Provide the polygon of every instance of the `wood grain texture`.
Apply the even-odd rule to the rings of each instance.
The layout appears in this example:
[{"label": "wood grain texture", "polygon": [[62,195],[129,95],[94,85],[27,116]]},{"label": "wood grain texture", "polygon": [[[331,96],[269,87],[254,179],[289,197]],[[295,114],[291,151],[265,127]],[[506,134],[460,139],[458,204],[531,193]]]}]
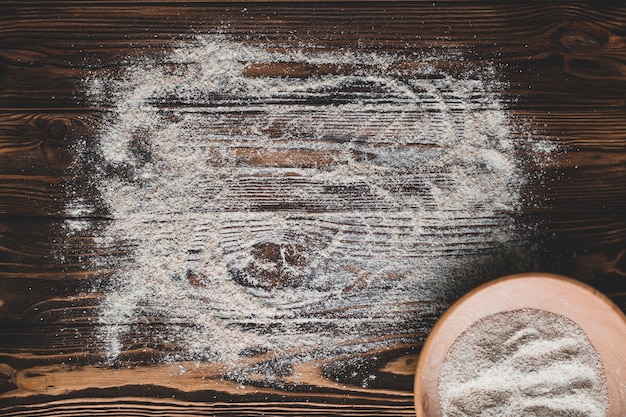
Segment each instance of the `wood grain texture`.
[{"label": "wood grain texture", "polygon": [[[419,305],[407,307],[416,314],[413,342],[388,349],[300,363],[277,384],[259,376],[244,383],[227,378],[218,363],[160,363],[175,347],[150,341],[138,333],[117,366],[109,366],[95,337],[98,327],[98,309],[104,294],[90,291],[114,272],[111,259],[124,256],[130,249],[120,244],[112,254],[93,244],[93,238],[108,224],[111,215],[100,205],[84,160],[75,151],[77,143],[91,144],[106,115],[107,105],[95,106],[85,98],[84,79],[99,70],[118,75],[130,60],[143,56],[159,57],[182,41],[189,41],[198,34],[222,32],[248,44],[276,44],[297,49],[301,44],[323,46],[328,50],[355,49],[385,53],[404,53],[408,51],[464,51],[465,61],[434,63],[450,72],[461,72],[464,66],[495,62],[506,83],[500,89],[513,116],[535,127],[537,136],[548,138],[563,149],[547,166],[528,166],[543,176],[526,184],[523,193],[527,196],[517,222],[530,230],[537,257],[535,268],[577,277],[604,292],[626,312],[626,48],[626,7],[584,2],[566,2],[503,4],[496,2],[428,2],[268,4],[125,2],[7,2],[0,4],[0,414],[10,416],[138,415],[279,415],[414,416],[412,391],[414,370],[422,341],[443,309],[433,304],[430,315]],[[248,67],[249,77],[276,76],[304,77],[350,71],[330,66],[300,66],[293,64]],[[70,181],[79,198],[98,208],[88,214],[77,214],[74,220],[83,222],[84,228],[68,236],[66,205]],[[246,164],[286,164],[287,156],[278,152],[260,159],[242,147],[240,157]],[[324,155],[304,151],[288,157],[297,165],[324,164]],[[476,273],[490,279],[503,270],[476,264]],[[251,356],[252,364],[269,360],[271,355]],[[368,374],[377,376],[368,387],[361,386]],[[354,200],[364,208],[368,200]],[[506,272],[522,272],[509,265]]]},{"label": "wood grain texture", "polygon": [[[543,178],[544,186],[530,183],[526,192],[534,196],[533,207],[527,207],[527,211],[589,210],[594,207],[611,210],[626,210],[622,196],[626,191],[626,144],[623,139],[625,133],[622,123],[626,113],[614,109],[602,111],[595,110],[568,112],[562,111],[518,111],[514,116],[538,126],[546,137],[558,138],[559,144],[566,152],[551,163],[551,169]],[[0,215],[12,216],[25,215],[63,216],[63,196],[62,183],[68,179],[70,167],[76,156],[71,154],[71,149],[76,140],[85,137],[92,137],[100,124],[97,113],[91,111],[84,113],[71,112],[63,113],[6,113],[0,116],[3,132],[0,142]],[[292,162],[296,157],[296,165],[303,166],[314,161],[318,165],[321,161],[320,156],[309,152],[289,156]],[[246,156],[246,149],[242,148],[241,159],[260,165],[269,161],[255,161]],[[277,153],[270,162],[275,165],[286,157]],[[88,173],[84,173],[82,178],[78,176],[78,181],[88,183]],[[88,184],[84,185],[85,196],[89,197]],[[587,189],[587,193],[580,193],[581,188]]]}]

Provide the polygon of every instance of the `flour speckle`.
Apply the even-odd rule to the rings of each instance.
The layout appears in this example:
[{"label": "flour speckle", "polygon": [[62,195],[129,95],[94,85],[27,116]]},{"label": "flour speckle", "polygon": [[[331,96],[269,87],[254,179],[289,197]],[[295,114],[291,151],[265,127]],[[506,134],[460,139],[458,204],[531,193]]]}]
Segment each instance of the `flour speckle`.
[{"label": "flour speckle", "polygon": [[101,341],[111,362],[125,350],[149,345],[169,360],[209,360],[222,363],[233,372],[240,372],[257,358],[280,358],[266,374],[279,375],[294,358],[320,359],[331,352],[362,352],[401,341],[416,333],[415,314],[433,315],[446,305],[464,267],[517,240],[513,214],[520,205],[520,188],[525,180],[517,152],[521,138],[498,93],[500,87],[494,67],[468,69],[465,75],[451,75],[436,65],[447,57],[416,54],[250,44],[221,35],[207,35],[157,58],[133,61],[122,74],[95,73],[87,82],[93,102],[110,109],[98,134],[94,173],[95,188],[112,219],[95,240],[98,245],[124,253],[114,258],[115,272],[104,289],[105,297],[100,309]]}]

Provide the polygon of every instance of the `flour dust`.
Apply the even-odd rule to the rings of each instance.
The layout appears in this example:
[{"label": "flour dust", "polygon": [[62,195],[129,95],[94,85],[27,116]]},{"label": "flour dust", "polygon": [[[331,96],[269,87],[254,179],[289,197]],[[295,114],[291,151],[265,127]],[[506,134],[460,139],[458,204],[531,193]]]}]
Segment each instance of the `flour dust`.
[{"label": "flour dust", "polygon": [[120,254],[111,257],[116,272],[102,289],[106,295],[99,313],[100,337],[108,359],[114,363],[124,350],[149,346],[166,353],[162,360],[207,360],[222,363],[230,370],[240,369],[251,357],[272,354],[284,362],[321,359],[330,354],[365,352],[370,349],[414,340],[430,328],[415,317],[434,317],[471,277],[471,265],[482,262],[519,238],[513,216],[523,200],[519,191],[526,180],[519,151],[528,138],[505,109],[495,67],[473,68],[454,75],[436,65],[449,59],[462,66],[462,54],[386,53],[367,50],[336,50],[317,46],[285,47],[245,43],[222,35],[207,35],[158,57],[135,60],[117,75],[97,70],[87,82],[92,103],[110,109],[98,133],[92,174],[99,197],[112,219],[94,240],[104,251]]}]

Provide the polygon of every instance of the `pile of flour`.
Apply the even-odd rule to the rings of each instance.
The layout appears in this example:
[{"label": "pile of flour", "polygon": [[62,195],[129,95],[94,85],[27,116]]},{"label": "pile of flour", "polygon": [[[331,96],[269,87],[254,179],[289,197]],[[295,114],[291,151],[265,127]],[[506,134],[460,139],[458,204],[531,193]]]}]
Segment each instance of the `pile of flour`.
[{"label": "pile of flour", "polygon": [[[96,72],[86,81],[93,104],[110,110],[98,133],[92,174],[97,192],[112,219],[94,240],[105,251],[118,254],[109,260],[115,271],[107,283],[96,290],[106,293],[99,315],[101,343],[113,363],[123,350],[149,346],[168,353],[162,360],[212,360],[236,371],[248,358],[271,352],[285,361],[315,359],[414,340],[429,330],[427,324],[416,325],[415,316],[434,316],[466,285],[468,265],[482,262],[519,238],[512,216],[521,203],[520,188],[526,179],[518,153],[528,138],[503,107],[496,67],[470,68],[462,75],[450,75],[435,64],[449,59],[460,62],[462,55],[439,56],[420,53],[387,53],[356,49],[340,50],[305,45],[297,48],[252,44],[222,35],[206,35],[162,55],[129,62],[121,73]],[[310,68],[310,74],[251,75],[250,67]],[[537,149],[550,149],[537,141]]]},{"label": "pile of flour", "polygon": [[525,309],[494,314],[483,319],[471,326],[457,338],[447,353],[441,368],[439,378],[439,393],[443,417],[490,417],[513,416],[536,417],[551,416],[574,417],[606,417],[608,410],[608,395],[606,379],[601,358],[581,328],[574,322],[562,316],[542,310]]}]

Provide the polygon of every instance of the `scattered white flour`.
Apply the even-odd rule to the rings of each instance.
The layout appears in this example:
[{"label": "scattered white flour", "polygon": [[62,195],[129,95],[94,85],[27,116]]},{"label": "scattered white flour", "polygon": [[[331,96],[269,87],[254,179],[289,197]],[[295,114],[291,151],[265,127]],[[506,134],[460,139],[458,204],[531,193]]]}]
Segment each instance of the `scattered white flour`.
[{"label": "scattered white flour", "polygon": [[[215,360],[234,370],[255,355],[272,352],[288,363],[291,358],[321,358],[329,352],[363,352],[375,346],[397,343],[429,328],[416,328],[415,315],[433,316],[453,298],[465,264],[477,262],[518,238],[512,215],[520,203],[520,187],[525,180],[517,153],[524,138],[503,106],[495,68],[468,69],[466,74],[454,77],[435,65],[447,57],[302,46],[298,49],[236,41],[222,35],[209,35],[180,46],[164,56],[132,62],[122,74],[95,73],[88,83],[94,105],[108,106],[110,113],[99,131],[93,175],[96,189],[112,218],[95,243],[120,256],[111,260],[116,271],[105,289],[106,297],[100,311],[101,338],[111,362],[124,350],[149,346],[170,353],[169,360]],[[289,77],[290,68],[311,72]],[[273,76],[267,68],[284,72]]]},{"label": "scattered white flour", "polygon": [[601,359],[584,332],[576,323],[558,314],[534,309],[525,309],[493,314],[474,324],[458,337],[447,353],[439,374],[439,393],[443,417],[606,417],[608,410],[608,395],[606,379]]}]

